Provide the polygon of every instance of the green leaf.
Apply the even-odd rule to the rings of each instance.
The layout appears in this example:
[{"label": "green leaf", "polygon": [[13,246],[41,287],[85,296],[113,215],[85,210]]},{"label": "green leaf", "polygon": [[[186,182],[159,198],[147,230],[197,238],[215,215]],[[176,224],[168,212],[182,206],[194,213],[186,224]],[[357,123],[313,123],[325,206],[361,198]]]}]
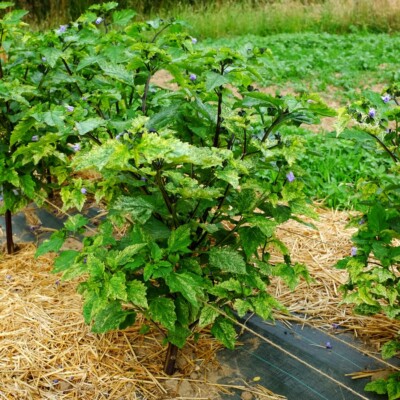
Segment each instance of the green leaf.
[{"label": "green leaf", "polygon": [[31,200],[35,197],[36,193],[36,185],[34,181],[31,176],[32,175],[23,175],[21,176],[20,177],[20,186],[23,191],[27,197],[28,196]]},{"label": "green leaf", "polygon": [[186,224],[186,225],[179,226],[176,230],[172,230],[170,236],[168,240],[168,249],[170,253],[180,252],[183,253],[188,253],[192,251],[187,248],[191,243],[190,233],[191,233],[190,229],[190,225]]},{"label": "green leaf", "polygon": [[205,304],[201,311],[198,324],[200,328],[207,326],[214,322],[215,320],[220,314],[215,308]]},{"label": "green leaf", "polygon": [[143,277],[145,281],[147,281],[151,278],[156,279],[160,278],[164,278],[165,279],[173,270],[173,265],[168,261],[162,261],[162,260],[155,263],[146,265],[143,272]]},{"label": "green leaf", "polygon": [[94,322],[92,326],[92,331],[95,333],[105,333],[111,330],[118,329],[125,320],[129,314],[123,310],[120,301],[115,301],[110,303],[104,308],[100,311],[94,316]]},{"label": "green leaf", "polygon": [[382,379],[379,379],[368,383],[367,384],[364,388],[365,391],[370,392],[374,392],[378,394],[387,394],[388,390],[387,387],[387,383],[386,381]]},{"label": "green leaf", "polygon": [[274,309],[284,310],[284,308],[275,298],[270,295],[266,293],[261,293],[257,296],[251,298],[251,303],[253,304],[255,313],[260,316],[263,320],[273,319],[273,313]]},{"label": "green leaf", "polygon": [[126,9],[125,10],[115,11],[112,16],[113,20],[113,23],[120,26],[124,26],[128,24],[133,17],[137,14],[134,10]]},{"label": "green leaf", "polygon": [[122,266],[131,261],[133,261],[132,257],[140,252],[143,248],[147,246],[147,244],[145,243],[138,243],[140,244],[135,244],[128,246],[118,253],[115,257],[115,263]]},{"label": "green leaf", "polygon": [[271,237],[275,233],[275,229],[277,225],[278,224],[274,221],[269,219],[263,216],[256,216],[249,218],[248,221],[251,225],[258,227],[263,234],[267,237]]},{"label": "green leaf", "polygon": [[38,248],[35,254],[35,257],[38,257],[44,254],[51,252],[58,252],[61,248],[65,240],[65,236],[63,232],[56,232],[51,235],[50,239],[45,240]]},{"label": "green leaf", "polygon": [[[94,255],[93,254],[89,254],[86,258],[86,263],[87,269],[89,272],[94,281],[104,280],[105,266],[104,262],[102,261]],[[85,263],[83,260],[83,264]]]},{"label": "green leaf", "polygon": [[46,62],[51,66],[49,67],[54,68],[59,58],[63,56],[63,52],[60,50],[54,47],[48,47],[41,50],[44,57],[46,57]]},{"label": "green leaf", "polygon": [[110,280],[105,282],[105,287],[108,298],[115,300],[119,299],[125,301],[127,300],[126,283],[126,279],[125,274],[121,271],[119,271],[113,275]]},{"label": "green leaf", "polygon": [[195,306],[198,306],[200,301],[204,298],[204,285],[205,283],[203,279],[197,275],[187,272],[180,273],[176,273],[172,272],[165,278],[166,282],[172,293],[181,293],[184,298],[188,301]]},{"label": "green leaf", "polygon": [[131,302],[133,304],[142,308],[146,309],[148,308],[147,297],[146,298],[147,293],[147,289],[144,283],[137,280],[134,280],[127,283],[127,288],[126,286],[127,294],[127,300]]},{"label": "green leaf", "polygon": [[152,319],[156,322],[160,323],[169,330],[173,331],[175,328],[175,323],[177,318],[175,311],[175,306],[173,300],[167,298],[159,297],[150,301],[149,308],[149,314]]},{"label": "green leaf", "polygon": [[81,228],[85,226],[89,221],[87,218],[80,214],[76,214],[68,218],[68,219],[64,224],[65,229],[72,232],[76,232]]},{"label": "green leaf", "polygon": [[237,171],[232,169],[226,169],[218,171],[215,172],[215,176],[220,179],[227,182],[235,189],[237,189],[239,185],[239,175]]},{"label": "green leaf", "polygon": [[226,77],[220,74],[213,72],[207,72],[206,75],[205,88],[208,93],[216,88],[226,84],[229,83],[229,79]]},{"label": "green leaf", "polygon": [[175,326],[174,330],[169,330],[168,333],[167,340],[171,343],[175,345],[179,348],[183,348],[187,340],[187,338],[192,334],[191,330],[186,327],[182,326],[179,322]]},{"label": "green leaf", "polygon": [[210,262],[210,266],[219,269],[224,272],[239,274],[246,274],[246,263],[238,252],[232,249],[228,248],[213,248],[210,252],[209,260]]},{"label": "green leaf", "polygon": [[30,129],[35,125],[37,121],[33,118],[31,117],[27,117],[29,118],[24,118],[18,122],[18,123],[14,128],[11,135],[10,140],[10,145],[12,146],[16,143],[26,138],[30,135]]},{"label": "green leaf", "polygon": [[221,316],[215,320],[215,321],[211,329],[211,334],[225,346],[229,349],[233,350],[235,346],[236,338],[236,332],[234,328],[233,323],[229,320]]},{"label": "green leaf", "polygon": [[394,374],[393,376],[388,379],[387,386],[387,391],[389,400],[396,400],[400,398],[400,384],[398,374]]},{"label": "green leaf", "polygon": [[125,214],[128,213],[132,216],[132,219],[140,224],[145,224],[150,218],[155,207],[143,197],[136,197],[120,196],[114,205],[114,209],[124,212]]},{"label": "green leaf", "polygon": [[4,9],[14,6],[14,3],[12,2],[0,2],[0,9]]},{"label": "green leaf", "polygon": [[106,124],[105,120],[101,118],[89,118],[81,122],[76,122],[75,124],[78,131],[80,135],[83,135],[96,129],[97,128]]},{"label": "green leaf", "polygon": [[104,74],[109,76],[114,79],[119,81],[130,86],[134,86],[134,83],[133,74],[127,71],[122,65],[104,62],[100,64],[100,68],[103,70]]},{"label": "green leaf", "polygon": [[5,14],[2,21],[5,25],[13,25],[19,23],[22,18],[29,13],[28,11],[24,10],[14,10],[9,13]]},{"label": "green leaf", "polygon": [[387,342],[382,346],[381,350],[382,356],[384,359],[388,359],[394,357],[400,350],[400,342],[399,342],[395,340],[392,340]]},{"label": "green leaf", "polygon": [[74,263],[76,258],[80,253],[79,251],[71,250],[65,250],[67,251],[62,251],[56,259],[54,263],[54,267],[53,272],[56,273],[64,271],[70,268]]},{"label": "green leaf", "polygon": [[256,252],[260,245],[265,243],[265,237],[258,227],[241,227],[238,231],[243,249],[246,255],[247,259],[250,259],[252,255]]},{"label": "green leaf", "polygon": [[77,73],[78,72],[88,66],[95,64],[99,64],[105,61],[105,58],[101,56],[97,55],[93,56],[90,56],[86,57],[80,61],[76,69]]},{"label": "green leaf", "polygon": [[383,230],[387,228],[386,216],[386,212],[385,210],[380,203],[376,203],[372,208],[368,214],[368,225],[371,230],[377,235],[379,235]]}]

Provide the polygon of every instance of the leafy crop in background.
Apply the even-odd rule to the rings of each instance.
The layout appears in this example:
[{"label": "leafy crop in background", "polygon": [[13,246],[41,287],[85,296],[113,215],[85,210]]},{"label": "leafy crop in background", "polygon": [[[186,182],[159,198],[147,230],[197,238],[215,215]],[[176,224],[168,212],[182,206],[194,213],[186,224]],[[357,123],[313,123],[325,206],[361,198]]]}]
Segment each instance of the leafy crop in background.
[{"label": "leafy crop in background", "polygon": [[[359,179],[358,189],[361,193],[367,210],[365,214],[358,222],[359,230],[353,237],[354,246],[349,257],[342,260],[337,264],[337,268],[346,269],[349,273],[349,281],[343,288],[345,293],[344,302],[356,304],[355,311],[363,315],[371,315],[384,312],[391,319],[398,320],[400,313],[400,280],[399,276],[400,256],[400,246],[398,240],[400,236],[400,187],[399,183],[400,139],[400,107],[398,101],[400,93],[398,85],[393,85],[385,92],[381,94],[371,92],[364,98],[352,104],[342,113],[341,118],[344,125],[351,121],[354,127],[365,135],[374,139],[377,146],[375,150],[385,161],[381,164],[386,166],[385,171],[378,179],[372,180]],[[400,386],[397,373],[387,380],[379,380],[369,383],[365,390],[374,391],[380,394],[388,394],[389,399],[398,399],[400,391]],[[400,342],[397,338],[383,345],[382,354],[384,358],[389,358],[397,354],[400,349]],[[387,160],[392,161],[388,167]]]}]

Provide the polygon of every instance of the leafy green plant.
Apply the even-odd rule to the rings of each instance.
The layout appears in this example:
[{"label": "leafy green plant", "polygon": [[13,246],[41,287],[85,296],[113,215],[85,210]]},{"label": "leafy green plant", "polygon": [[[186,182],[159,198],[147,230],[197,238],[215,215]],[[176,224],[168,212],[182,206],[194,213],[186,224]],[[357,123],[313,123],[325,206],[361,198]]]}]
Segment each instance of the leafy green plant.
[{"label": "leafy green plant", "polygon": [[[400,237],[400,215],[399,211],[400,197],[398,178],[400,155],[400,109],[398,101],[400,91],[397,85],[392,85],[385,93],[379,94],[371,92],[366,94],[365,98],[352,104],[342,113],[341,118],[344,124],[352,120],[354,127],[375,140],[377,145],[376,151],[385,160],[389,159],[392,163],[378,179],[369,181],[362,179],[358,182],[358,188],[364,199],[364,203],[368,208],[364,216],[358,221],[359,227],[358,231],[353,237],[354,246],[351,250],[351,255],[342,260],[337,264],[338,268],[346,269],[349,273],[349,281],[344,287],[344,302],[356,304],[355,311],[364,315],[370,315],[382,313],[395,320],[399,319],[400,309],[399,273],[400,247],[398,241]],[[400,385],[396,374],[387,380],[378,380],[370,383],[366,386],[366,390],[388,395],[389,399],[399,399]],[[382,346],[382,357],[389,358],[399,353],[400,347],[400,341],[396,338]]]},{"label": "leafy green plant", "polygon": [[[287,140],[277,132],[281,126],[317,123],[319,115],[331,116],[336,114],[315,95],[275,97],[260,92],[254,87],[263,83],[262,72],[271,58],[270,52],[248,44],[237,51],[228,48],[196,50],[196,39],[189,36],[179,21],[134,22],[135,11],[117,9],[117,2],[93,6],[76,21],[47,32],[30,32],[17,24],[15,34],[3,43],[8,55],[7,78],[1,85],[13,84],[11,96],[22,95],[11,104],[7,116],[13,125],[3,134],[7,147],[2,148],[3,170],[15,177],[14,187],[22,187],[27,199],[41,199],[50,189],[59,192],[64,208],[81,211],[88,197],[104,205],[108,213],[95,234],[84,238],[82,251],[61,249],[68,236],[82,237],[89,219],[78,213],[37,250],[37,257],[51,250],[59,253],[54,272],[61,272],[64,279],[82,278],[78,288],[84,298],[83,315],[97,334],[133,325],[139,312],[165,332],[165,342],[169,345],[165,370],[172,374],[177,351],[204,326],[211,325],[211,333],[227,347],[233,348],[236,337],[233,320],[253,311],[264,318],[272,318],[274,309],[284,309],[267,290],[271,275],[281,277],[292,290],[301,278],[309,279],[305,265],[292,263],[288,250],[274,233],[278,225],[299,214],[310,214],[296,162],[301,144],[294,136]],[[176,90],[161,89],[151,80],[159,69],[167,70],[177,86]],[[275,263],[269,261],[272,247],[282,254],[282,261]],[[7,189],[4,205],[10,207],[13,192]],[[6,116],[8,103],[6,98],[2,113]],[[96,172],[90,180],[85,171]]]}]

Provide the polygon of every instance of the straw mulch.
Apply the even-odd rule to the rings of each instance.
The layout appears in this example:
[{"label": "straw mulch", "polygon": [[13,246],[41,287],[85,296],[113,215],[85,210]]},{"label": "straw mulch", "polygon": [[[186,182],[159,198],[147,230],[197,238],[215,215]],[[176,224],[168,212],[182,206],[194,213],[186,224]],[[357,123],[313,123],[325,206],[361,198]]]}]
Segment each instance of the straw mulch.
[{"label": "straw mulch", "polygon": [[162,373],[162,369],[166,348],[162,344],[162,336],[156,331],[145,336],[140,334],[140,323],[124,331],[98,335],[91,333],[82,318],[82,299],[76,292],[76,282],[62,282],[57,275],[51,274],[52,256],[34,259],[35,245],[25,245],[18,254],[12,256],[0,255],[0,399],[38,399],[92,399],[130,400],[173,399],[220,399],[220,393],[231,393],[234,389],[260,399],[277,400],[283,398],[258,385],[232,379],[232,384],[222,385],[217,382],[223,377],[233,377],[236,373],[216,363],[215,354],[222,347],[207,334],[196,344],[190,342],[178,358],[178,373],[171,378]]},{"label": "straw mulch", "polygon": [[[34,245],[27,245],[15,256],[0,256],[0,399],[115,399],[119,400],[142,399],[219,399],[219,393],[237,389],[253,399],[283,399],[264,388],[236,380],[230,386],[217,384],[221,377],[233,377],[236,373],[218,364],[214,356],[220,347],[207,333],[196,345],[190,342],[180,356],[178,365],[179,371],[173,378],[163,375],[162,368],[166,348],[161,344],[162,338],[156,330],[145,336],[140,334],[140,323],[124,331],[98,335],[92,334],[82,319],[82,299],[76,292],[76,282],[61,282],[58,276],[51,274],[52,256],[34,259]],[[349,306],[338,306],[341,299],[339,286],[347,280],[345,271],[335,270],[332,266],[342,257],[349,254],[351,246],[350,238],[353,231],[345,228],[349,218],[347,213],[332,211],[318,208],[319,221],[313,221],[319,231],[292,221],[279,228],[278,234],[291,250],[293,260],[307,264],[314,281],[311,285],[301,283],[296,291],[291,293],[281,281],[275,281],[270,289],[293,312],[302,317],[278,315],[288,323],[297,320],[315,325],[334,333],[346,331],[351,331],[374,345],[377,350],[382,343],[396,335],[399,326],[382,316],[364,317],[353,315]],[[333,330],[332,324],[338,324],[341,328]]]}]

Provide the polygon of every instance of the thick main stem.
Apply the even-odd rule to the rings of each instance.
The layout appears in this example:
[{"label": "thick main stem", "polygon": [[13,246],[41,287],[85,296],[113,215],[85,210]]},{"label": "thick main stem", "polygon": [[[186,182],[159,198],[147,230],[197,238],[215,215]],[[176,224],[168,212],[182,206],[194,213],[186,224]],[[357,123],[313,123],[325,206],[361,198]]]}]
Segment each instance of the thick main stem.
[{"label": "thick main stem", "polygon": [[12,223],[12,215],[10,210],[6,210],[5,215],[6,236],[6,238],[7,254],[13,254],[15,250],[14,241],[13,243]]},{"label": "thick main stem", "polygon": [[175,366],[177,358],[178,350],[179,350],[177,346],[171,343],[168,343],[168,347],[165,360],[164,367],[164,372],[168,375],[173,375],[175,371]]}]

